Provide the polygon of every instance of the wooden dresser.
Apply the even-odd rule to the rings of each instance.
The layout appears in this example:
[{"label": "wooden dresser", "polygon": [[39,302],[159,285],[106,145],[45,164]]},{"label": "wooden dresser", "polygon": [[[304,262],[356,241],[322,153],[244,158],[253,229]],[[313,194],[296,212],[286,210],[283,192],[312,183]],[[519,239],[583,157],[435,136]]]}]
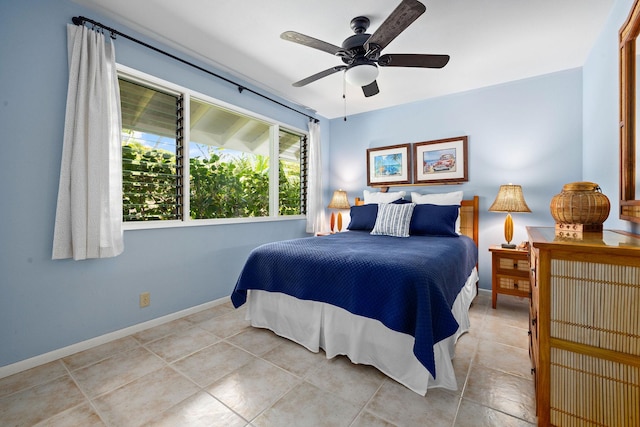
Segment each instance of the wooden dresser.
[{"label": "wooden dresser", "polygon": [[640,426],[640,239],[624,233],[606,230],[600,233],[586,233],[579,239],[556,237],[554,228],[528,227],[531,272],[530,353],[535,384],[538,422],[540,426]]}]

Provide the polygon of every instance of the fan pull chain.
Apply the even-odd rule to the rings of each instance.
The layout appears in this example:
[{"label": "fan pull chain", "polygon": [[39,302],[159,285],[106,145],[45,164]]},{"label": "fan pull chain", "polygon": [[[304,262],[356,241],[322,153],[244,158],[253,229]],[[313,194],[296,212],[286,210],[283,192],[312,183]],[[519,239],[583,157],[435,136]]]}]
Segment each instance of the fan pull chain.
[{"label": "fan pull chain", "polygon": [[343,73],[343,94],[342,94],[344,106],[344,116],[343,120],[346,121],[347,121],[347,112],[346,93],[346,69]]}]

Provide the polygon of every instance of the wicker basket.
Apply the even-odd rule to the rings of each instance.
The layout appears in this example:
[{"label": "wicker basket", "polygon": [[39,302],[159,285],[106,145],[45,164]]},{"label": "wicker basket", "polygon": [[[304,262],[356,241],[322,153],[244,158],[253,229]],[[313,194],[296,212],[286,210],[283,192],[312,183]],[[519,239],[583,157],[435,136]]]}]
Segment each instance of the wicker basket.
[{"label": "wicker basket", "polygon": [[577,231],[581,232],[602,231],[604,222],[608,217],[610,210],[610,203],[608,198],[602,193],[600,188],[596,183],[588,182],[575,182],[564,185],[561,193],[554,196],[551,201],[550,206],[550,211],[552,216],[556,222],[556,229]]}]

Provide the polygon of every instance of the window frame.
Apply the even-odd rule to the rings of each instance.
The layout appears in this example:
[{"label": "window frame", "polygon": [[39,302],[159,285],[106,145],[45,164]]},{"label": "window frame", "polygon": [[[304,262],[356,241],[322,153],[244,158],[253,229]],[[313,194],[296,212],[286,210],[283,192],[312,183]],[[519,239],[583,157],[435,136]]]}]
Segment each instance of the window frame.
[{"label": "window frame", "polygon": [[190,156],[189,152],[190,138],[190,126],[186,125],[183,130],[183,158],[184,170],[181,183],[184,195],[183,204],[183,220],[122,221],[123,230],[135,230],[233,224],[299,220],[307,219],[305,214],[279,216],[279,135],[280,127],[292,132],[299,133],[308,141],[309,137],[309,132],[256,113],[177,84],[159,78],[121,64],[116,64],[117,76],[177,96],[182,96],[185,120],[187,124],[190,117],[190,103],[192,97],[232,111],[269,124],[270,129],[269,164],[269,215],[260,217],[221,218],[205,219],[192,219],[190,215]]}]

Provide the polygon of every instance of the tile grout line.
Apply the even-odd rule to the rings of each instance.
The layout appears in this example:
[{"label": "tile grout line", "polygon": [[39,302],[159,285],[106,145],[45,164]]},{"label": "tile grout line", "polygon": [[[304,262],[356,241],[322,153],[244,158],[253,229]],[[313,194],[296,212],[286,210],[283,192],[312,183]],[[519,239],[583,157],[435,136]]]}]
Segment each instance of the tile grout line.
[{"label": "tile grout line", "polygon": [[[452,427],[455,427],[464,396],[467,386],[468,381],[472,371],[472,367],[474,366],[474,361],[479,348],[480,339],[475,339],[474,337],[475,341],[467,370],[460,392],[459,398],[452,424]],[[484,328],[484,321],[486,317],[486,308],[485,311],[482,315],[482,319],[480,322],[479,329]]]},{"label": "tile grout line", "polygon": [[[66,365],[62,359],[59,360],[67,371],[67,373],[76,386],[84,397],[85,401],[98,417],[105,425],[105,426],[110,427],[110,425],[107,421],[106,417],[101,412],[93,400],[85,391],[75,377],[72,370]],[[47,419],[50,419],[62,413],[58,413]],[[101,359],[101,361],[106,359]],[[90,364],[86,366],[91,366]],[[77,405],[77,407],[81,405]]]},{"label": "tile grout line", "polygon": [[[6,395],[0,396],[0,401],[10,397],[18,393],[20,393],[38,386],[43,385],[60,378],[66,375],[65,373],[61,373],[60,375],[50,378],[45,381],[41,381],[30,385],[23,388],[18,389]],[[56,362],[63,365],[61,359],[57,359],[47,363],[50,364]],[[9,378],[15,375],[19,375],[22,373],[20,372],[1,379]],[[39,367],[37,367],[30,369],[35,369]],[[43,366],[45,365],[40,365]],[[27,371],[22,371],[25,372]]]},{"label": "tile grout line", "polygon": [[[382,388],[387,380],[388,379],[384,378],[383,379],[378,387],[375,391],[363,406],[349,426],[353,426],[354,422],[359,418],[361,414],[365,413],[366,411],[367,406],[371,403],[377,394]],[[393,424],[393,423],[380,416],[376,414],[375,417],[381,419],[386,422]]]}]

